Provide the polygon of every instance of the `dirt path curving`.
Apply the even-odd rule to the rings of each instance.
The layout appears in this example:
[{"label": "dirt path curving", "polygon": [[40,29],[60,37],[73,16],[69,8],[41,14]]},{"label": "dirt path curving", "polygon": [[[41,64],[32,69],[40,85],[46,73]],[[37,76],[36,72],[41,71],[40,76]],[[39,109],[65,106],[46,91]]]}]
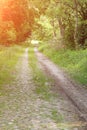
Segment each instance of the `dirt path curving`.
[{"label": "dirt path curving", "polygon": [[[85,128],[85,124],[80,121],[82,120],[79,120],[79,116],[76,109],[71,102],[67,99],[66,95],[63,95],[63,96],[59,93],[57,97],[56,96],[54,97],[52,96],[50,101],[47,101],[41,98],[40,97],[40,96],[36,94],[35,90],[36,86],[33,81],[32,76],[31,70],[30,70],[28,62],[29,58],[28,57],[28,49],[26,49],[24,54],[23,57],[21,57],[18,63],[16,68],[17,70],[16,78],[13,82],[12,84],[8,84],[6,87],[7,90],[6,95],[7,96],[0,96],[0,107],[1,105],[0,112],[0,130],[86,130]],[[38,55],[40,53],[36,54],[40,57],[40,61],[42,56]],[[60,114],[61,116],[62,114],[63,120],[59,119],[61,118]]]}]

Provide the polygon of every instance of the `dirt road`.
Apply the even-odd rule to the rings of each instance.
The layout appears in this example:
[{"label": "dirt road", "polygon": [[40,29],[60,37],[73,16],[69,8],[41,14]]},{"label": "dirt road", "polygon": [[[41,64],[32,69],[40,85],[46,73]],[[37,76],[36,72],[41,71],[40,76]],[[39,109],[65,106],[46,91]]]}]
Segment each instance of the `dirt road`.
[{"label": "dirt road", "polygon": [[[61,93],[59,89],[58,94],[58,96],[53,97],[52,96],[50,101],[47,101],[41,98],[40,97],[40,96],[36,94],[35,90],[36,86],[34,82],[33,82],[31,70],[30,71],[28,60],[29,60],[28,55],[28,49],[26,49],[24,54],[23,57],[21,57],[16,67],[17,72],[15,76],[16,76],[16,78],[13,82],[12,84],[8,84],[5,89],[7,90],[6,95],[6,96],[1,95],[0,98],[0,107],[1,105],[0,112],[0,130],[86,130],[85,122],[80,122],[82,121],[79,117],[78,111],[76,107],[72,104],[72,102],[68,100],[67,96]],[[48,60],[43,57],[40,53],[36,52],[38,57],[39,59],[41,63],[43,61],[49,64]],[[61,79],[64,77],[61,77],[61,71],[60,73],[60,77]],[[53,68],[51,68],[51,69],[53,73]],[[65,81],[63,78],[64,81],[63,84]],[[56,74],[56,69],[55,72]]]},{"label": "dirt road", "polygon": [[83,89],[79,86],[72,82],[63,71],[64,70],[62,70],[48,59],[41,53],[35,48],[35,52],[38,59],[38,60],[43,67],[44,69],[48,71],[48,75],[49,73],[56,82],[57,85],[58,83],[58,87],[60,86],[64,92],[70,99],[70,101],[71,99],[73,103],[78,109],[81,114],[82,117],[83,115],[83,119],[84,117],[87,122],[87,89],[83,88]]}]

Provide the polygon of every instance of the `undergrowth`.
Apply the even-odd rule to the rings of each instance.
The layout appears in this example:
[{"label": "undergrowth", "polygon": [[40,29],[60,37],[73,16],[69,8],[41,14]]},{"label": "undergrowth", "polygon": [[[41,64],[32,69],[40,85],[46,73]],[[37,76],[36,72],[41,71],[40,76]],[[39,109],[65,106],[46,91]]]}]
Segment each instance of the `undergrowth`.
[{"label": "undergrowth", "polygon": [[70,50],[66,49],[68,50],[60,49],[62,50],[57,50],[53,48],[49,45],[43,45],[39,47],[39,50],[42,52],[51,59],[51,60],[62,68],[66,70],[71,76],[73,78],[78,82],[82,84],[83,85],[87,85],[87,49],[85,50],[81,50],[83,49],[79,50],[75,51],[76,50]]}]

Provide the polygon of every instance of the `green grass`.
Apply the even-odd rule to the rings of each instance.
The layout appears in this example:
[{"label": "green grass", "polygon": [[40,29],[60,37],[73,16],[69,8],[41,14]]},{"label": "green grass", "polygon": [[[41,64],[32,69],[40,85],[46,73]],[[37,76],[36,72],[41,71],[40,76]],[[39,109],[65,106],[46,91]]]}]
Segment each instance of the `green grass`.
[{"label": "green grass", "polygon": [[57,111],[59,110],[53,109],[51,112],[51,117],[56,123],[60,123],[63,122],[63,116]]},{"label": "green grass", "polygon": [[23,51],[23,49],[19,46],[14,46],[10,47],[2,47],[2,49],[0,49],[0,97],[3,93],[5,96],[5,91],[7,91],[5,87],[6,85],[11,83],[15,77],[14,76],[15,70],[15,66],[17,62],[19,57],[22,55]]},{"label": "green grass", "polygon": [[49,45],[41,45],[43,46],[39,47],[39,50],[45,54],[47,56],[55,63],[68,72],[71,76],[73,78],[78,82],[82,84],[83,85],[87,85],[87,49],[85,50],[77,50],[79,51],[71,50],[57,50],[53,48]]},{"label": "green grass", "polygon": [[34,56],[34,52],[32,48],[30,48],[29,51],[29,64],[32,69],[33,77],[34,81],[36,85],[37,86],[35,92],[36,90],[36,93],[40,95],[42,99],[49,100],[51,99],[52,95],[51,91],[50,93],[50,88],[49,83],[50,79],[43,74],[42,70],[40,70],[39,66],[38,68],[38,64],[35,54]]},{"label": "green grass", "polygon": [[[36,86],[35,91],[36,94],[39,95],[40,98],[47,101],[51,102],[52,100],[52,102],[56,99],[54,98],[58,98],[58,94],[56,94],[50,91],[51,90],[51,86],[48,84],[54,82],[54,81],[46,76],[39,67],[38,64],[38,62],[34,53],[33,48],[30,48],[29,51],[29,66],[31,67],[33,76],[33,80]],[[54,110],[52,107],[51,111],[51,115],[44,115],[45,118],[51,118],[51,119],[55,121],[53,122],[59,123],[63,122],[63,117],[59,111],[54,108]]]},{"label": "green grass", "polygon": [[[11,87],[9,90],[6,85],[10,84],[9,85],[13,82],[11,81],[14,81],[16,74],[15,76],[16,69],[15,67],[17,63],[20,56],[22,55],[23,51],[23,47],[17,46],[7,47],[3,47],[2,45],[2,48],[0,50],[0,97],[9,97],[9,93],[10,94],[12,90]],[[7,109],[8,107],[5,102],[4,103],[2,99],[0,105],[1,110],[0,108],[0,116],[4,115],[3,114],[4,109]]]}]

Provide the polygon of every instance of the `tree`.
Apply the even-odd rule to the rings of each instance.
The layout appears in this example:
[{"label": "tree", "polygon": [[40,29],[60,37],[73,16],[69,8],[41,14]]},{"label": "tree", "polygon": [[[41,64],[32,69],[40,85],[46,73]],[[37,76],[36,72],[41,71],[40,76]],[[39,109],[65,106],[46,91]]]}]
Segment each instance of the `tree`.
[{"label": "tree", "polygon": [[[6,43],[9,42],[9,43],[13,42],[13,41],[17,43],[18,42],[24,41],[27,37],[29,37],[30,34],[31,36],[32,27],[34,23],[34,19],[35,15],[34,13],[35,11],[33,7],[31,5],[28,0],[16,0],[18,1],[11,0],[7,0],[2,3],[1,1],[2,6],[3,5],[0,10],[0,18],[1,16],[0,23],[0,29],[1,35],[0,40],[2,43]],[[4,36],[4,41],[3,39]]]},{"label": "tree", "polygon": [[[39,11],[43,13],[40,15],[45,15],[49,20],[50,18],[50,23],[53,28],[53,37],[56,37],[54,38],[59,39],[59,31],[60,29],[61,42],[63,44],[67,47],[70,47],[74,49],[78,49],[81,46],[85,47],[84,46],[86,43],[87,45],[86,41],[87,43],[87,0],[71,0],[73,1],[69,0],[49,0],[48,2],[44,2],[43,6],[41,1],[41,3],[41,7],[39,7]],[[37,3],[40,2],[39,0],[38,1]],[[43,11],[42,11],[43,9],[45,10]],[[36,1],[36,0],[32,0],[35,1]],[[40,9],[41,9],[42,9],[41,11]],[[59,43],[58,41],[57,43]],[[42,27],[43,29],[43,26]]]}]

